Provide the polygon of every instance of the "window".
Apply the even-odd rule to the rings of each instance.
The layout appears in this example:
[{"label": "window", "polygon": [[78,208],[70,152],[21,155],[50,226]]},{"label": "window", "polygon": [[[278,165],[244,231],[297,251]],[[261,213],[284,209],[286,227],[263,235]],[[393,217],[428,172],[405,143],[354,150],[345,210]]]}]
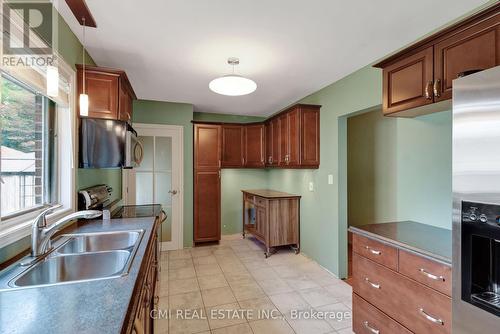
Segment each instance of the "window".
[{"label": "window", "polygon": [[57,201],[57,181],[56,175],[57,158],[56,125],[56,104],[46,97],[37,93],[25,85],[6,75],[2,75],[2,81],[0,123],[0,142],[1,146],[0,165],[0,185],[1,197],[0,215],[3,220],[34,210],[44,205]]}]

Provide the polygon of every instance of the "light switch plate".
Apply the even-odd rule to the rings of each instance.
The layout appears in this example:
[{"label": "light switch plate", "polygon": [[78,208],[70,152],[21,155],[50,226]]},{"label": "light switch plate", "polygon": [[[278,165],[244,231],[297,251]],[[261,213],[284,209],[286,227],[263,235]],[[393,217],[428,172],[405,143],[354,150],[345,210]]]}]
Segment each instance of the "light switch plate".
[{"label": "light switch plate", "polygon": [[330,174],[328,176],[328,184],[331,185],[333,184],[333,176],[334,175]]},{"label": "light switch plate", "polygon": [[313,192],[314,190],[314,183],[313,182],[309,182],[309,191]]}]

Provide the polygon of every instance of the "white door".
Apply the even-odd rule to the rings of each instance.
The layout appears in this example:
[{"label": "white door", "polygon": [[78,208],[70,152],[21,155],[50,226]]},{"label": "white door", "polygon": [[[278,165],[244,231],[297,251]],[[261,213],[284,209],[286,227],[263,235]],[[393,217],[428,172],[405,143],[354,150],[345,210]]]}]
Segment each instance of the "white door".
[{"label": "white door", "polygon": [[161,242],[162,250],[171,250],[183,248],[183,191],[182,187],[183,173],[183,126],[144,124],[132,124],[138,135],[138,139],[144,147],[144,155],[142,163],[132,170],[124,170],[123,202],[127,205],[160,204],[168,217],[161,225]]}]

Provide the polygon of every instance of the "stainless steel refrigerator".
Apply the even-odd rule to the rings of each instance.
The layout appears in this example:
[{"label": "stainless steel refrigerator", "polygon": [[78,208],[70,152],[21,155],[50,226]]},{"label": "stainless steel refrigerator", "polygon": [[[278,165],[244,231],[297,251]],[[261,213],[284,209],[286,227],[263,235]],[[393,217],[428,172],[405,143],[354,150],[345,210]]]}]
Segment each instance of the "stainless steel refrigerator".
[{"label": "stainless steel refrigerator", "polygon": [[453,265],[453,334],[472,333],[500,333],[500,327],[500,66],[495,68],[476,73],[453,81]]}]

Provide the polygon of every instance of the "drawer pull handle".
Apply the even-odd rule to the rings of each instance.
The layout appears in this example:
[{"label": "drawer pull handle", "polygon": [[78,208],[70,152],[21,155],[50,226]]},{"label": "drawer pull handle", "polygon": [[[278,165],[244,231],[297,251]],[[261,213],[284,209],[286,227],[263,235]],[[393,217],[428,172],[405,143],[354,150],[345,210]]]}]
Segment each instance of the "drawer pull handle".
[{"label": "drawer pull handle", "polygon": [[373,288],[380,289],[381,285],[380,287],[380,284],[377,284],[370,281],[369,278],[366,277],[365,280],[368,284],[370,284]]},{"label": "drawer pull handle", "polygon": [[368,321],[364,321],[363,324],[371,333],[375,334],[379,334],[380,332],[380,330],[378,330],[370,326]]},{"label": "drawer pull handle", "polygon": [[372,254],[377,255],[381,255],[382,253],[383,252],[370,248],[369,246],[365,246],[365,250],[366,249],[372,253]]},{"label": "drawer pull handle", "polygon": [[433,317],[427,313],[425,312],[423,308],[420,308],[419,311],[425,318],[432,322],[437,324],[444,325],[444,324],[443,320]]},{"label": "drawer pull handle", "polygon": [[444,283],[445,279],[443,276],[437,276],[428,272],[423,268],[420,268],[419,271],[420,272],[427,277],[434,280],[443,281]]}]

